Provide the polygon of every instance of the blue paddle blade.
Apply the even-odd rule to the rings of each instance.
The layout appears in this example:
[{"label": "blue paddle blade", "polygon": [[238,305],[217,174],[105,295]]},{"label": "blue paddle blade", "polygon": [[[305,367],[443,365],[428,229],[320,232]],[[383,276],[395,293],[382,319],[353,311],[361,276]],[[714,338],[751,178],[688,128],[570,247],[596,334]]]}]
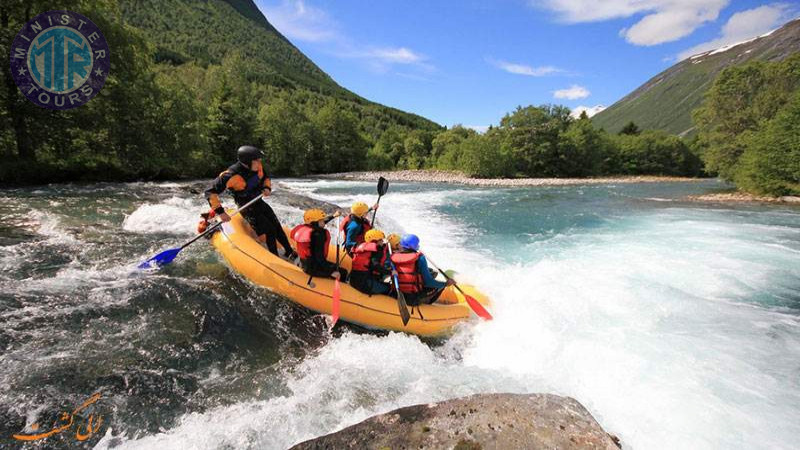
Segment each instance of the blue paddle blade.
[{"label": "blue paddle blade", "polygon": [[147,269],[155,267],[160,267],[170,263],[177,255],[181,250],[180,248],[173,248],[161,252],[153,257],[142,263],[137,267],[140,269]]}]

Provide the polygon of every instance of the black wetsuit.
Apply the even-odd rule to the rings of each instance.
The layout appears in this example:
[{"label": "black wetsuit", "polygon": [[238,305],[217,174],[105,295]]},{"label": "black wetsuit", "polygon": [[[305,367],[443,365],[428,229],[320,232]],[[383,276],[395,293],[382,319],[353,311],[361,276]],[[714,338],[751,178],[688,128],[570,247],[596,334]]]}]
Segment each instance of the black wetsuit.
[{"label": "black wetsuit", "polygon": [[[210,188],[205,191],[205,196],[212,208],[218,215],[225,212],[219,199],[219,195],[227,190],[232,194],[237,205],[241,207],[254,198],[261,195],[264,190],[271,190],[271,179],[264,174],[263,170],[255,171],[238,162],[224,171],[215,179]],[[278,255],[276,240],[280,242],[287,254],[291,252],[291,247],[284,231],[277,217],[271,207],[263,201],[257,201],[241,213],[254,230],[257,236],[265,236],[268,249],[274,254]]]}]

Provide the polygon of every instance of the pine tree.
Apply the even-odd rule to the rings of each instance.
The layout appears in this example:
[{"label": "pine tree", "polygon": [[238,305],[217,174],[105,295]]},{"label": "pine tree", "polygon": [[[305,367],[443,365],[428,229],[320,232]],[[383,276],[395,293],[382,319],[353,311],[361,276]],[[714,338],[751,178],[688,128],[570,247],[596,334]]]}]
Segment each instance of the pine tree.
[{"label": "pine tree", "polygon": [[641,131],[637,125],[632,121],[629,121],[620,131],[618,134],[623,135],[639,135]]}]

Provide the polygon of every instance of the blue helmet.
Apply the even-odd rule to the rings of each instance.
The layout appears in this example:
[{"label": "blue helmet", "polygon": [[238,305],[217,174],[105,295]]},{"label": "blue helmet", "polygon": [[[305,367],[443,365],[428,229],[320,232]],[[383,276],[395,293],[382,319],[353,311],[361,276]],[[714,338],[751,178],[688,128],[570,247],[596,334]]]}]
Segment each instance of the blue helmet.
[{"label": "blue helmet", "polygon": [[419,250],[419,246],[420,240],[416,235],[412,234],[407,234],[402,237],[400,243],[401,248],[406,249],[417,251]]}]

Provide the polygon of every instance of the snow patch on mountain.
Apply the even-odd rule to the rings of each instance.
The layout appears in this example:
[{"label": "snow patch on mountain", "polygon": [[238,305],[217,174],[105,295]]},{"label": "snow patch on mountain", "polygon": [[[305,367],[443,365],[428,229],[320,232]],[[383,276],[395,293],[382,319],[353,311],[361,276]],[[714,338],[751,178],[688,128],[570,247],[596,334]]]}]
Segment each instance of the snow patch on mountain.
[{"label": "snow patch on mountain", "polygon": [[586,112],[587,116],[591,118],[593,116],[607,108],[603,105],[597,105],[592,107],[584,106],[578,106],[572,109],[570,115],[574,118],[579,118],[582,112]]}]

